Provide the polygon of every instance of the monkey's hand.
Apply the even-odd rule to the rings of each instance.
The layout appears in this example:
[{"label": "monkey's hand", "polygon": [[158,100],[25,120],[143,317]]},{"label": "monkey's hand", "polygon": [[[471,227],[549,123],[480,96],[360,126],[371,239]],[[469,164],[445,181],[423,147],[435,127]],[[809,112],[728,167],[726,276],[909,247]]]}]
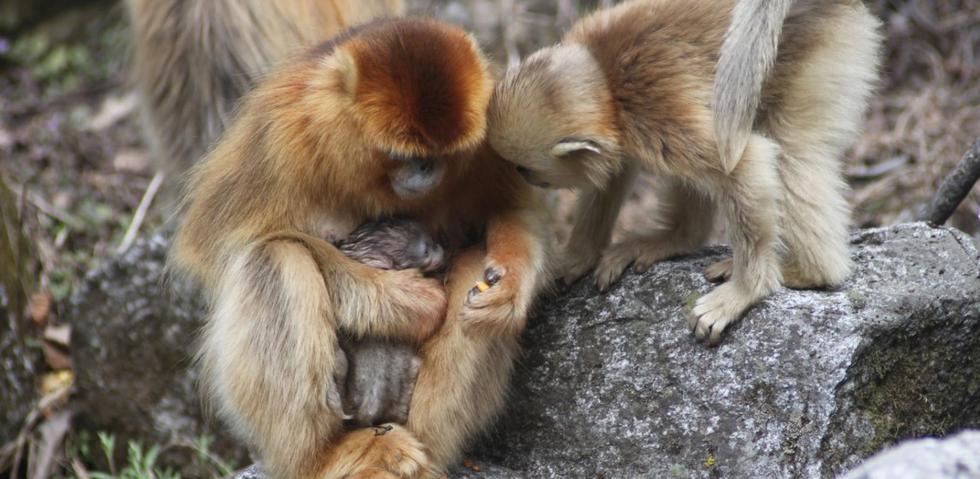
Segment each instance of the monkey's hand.
[{"label": "monkey's hand", "polygon": [[519,334],[523,329],[532,297],[530,293],[535,289],[532,281],[529,285],[527,276],[521,274],[522,268],[509,268],[495,261],[487,259],[482,279],[469,292],[459,317],[467,327],[488,334]]},{"label": "monkey's hand", "polygon": [[433,335],[440,327],[445,317],[447,306],[447,302],[445,290],[441,282],[435,279],[424,277],[417,269],[399,270],[381,271],[384,279],[383,298],[393,303],[394,307],[409,311],[415,321],[405,323],[400,327],[399,336],[407,340],[421,342]]},{"label": "monkey's hand", "polygon": [[481,262],[476,257],[472,262],[461,266],[463,281],[470,281],[473,286],[467,295],[459,315],[465,329],[492,335],[517,336],[523,331],[529,310],[538,291],[547,278],[547,253],[548,243],[544,239],[544,222],[535,208],[506,212],[492,219],[488,224],[485,256],[482,261],[482,285],[479,278]]}]

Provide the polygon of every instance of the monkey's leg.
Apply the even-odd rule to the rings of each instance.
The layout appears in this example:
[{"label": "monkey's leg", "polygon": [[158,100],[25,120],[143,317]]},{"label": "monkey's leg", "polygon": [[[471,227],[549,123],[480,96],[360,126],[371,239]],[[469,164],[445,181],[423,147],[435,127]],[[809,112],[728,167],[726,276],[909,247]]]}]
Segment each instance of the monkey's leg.
[{"label": "monkey's leg", "polygon": [[[483,277],[471,283],[471,292],[465,299],[459,318],[472,331],[480,330],[483,335],[519,335],[524,328],[528,311],[538,292],[548,280],[550,269],[547,264],[550,246],[546,239],[547,221],[542,217],[545,209],[528,207],[500,213],[489,219],[487,227]],[[482,290],[474,286],[482,279],[489,287]]]},{"label": "monkey's leg", "polygon": [[631,262],[639,273],[645,271],[653,264],[670,257],[689,253],[704,245],[709,237],[714,225],[715,209],[713,202],[681,179],[669,178],[663,180],[664,184],[658,192],[658,219],[655,231],[632,235],[605,249],[596,272],[597,285],[604,291],[621,276],[623,272]]},{"label": "monkey's leg", "polygon": [[759,135],[752,135],[743,156],[734,170],[727,177],[706,179],[720,192],[719,198],[728,220],[729,237],[733,250],[733,271],[731,280],[698,299],[689,319],[689,326],[698,338],[716,345],[720,340],[722,331],[730,324],[739,319],[745,310],[778,288],[781,281],[780,260],[777,251],[778,238],[780,183],[776,166],[779,150],[775,143]]},{"label": "monkey's leg", "polygon": [[558,260],[558,272],[566,284],[570,284],[592,270],[598,263],[603,251],[609,243],[613,229],[623,204],[636,178],[639,169],[635,161],[624,159],[623,170],[611,181],[606,190],[591,189],[580,192],[576,204],[576,220],[566,246]]},{"label": "monkey's leg", "polygon": [[484,252],[479,248],[472,248],[457,257],[448,278],[449,312],[441,330],[422,347],[423,359],[409,413],[408,427],[424,445],[437,471],[442,471],[460,456],[467,441],[486,426],[503,405],[510,374],[518,349],[519,331],[511,335],[488,335],[478,334],[466,327],[466,323],[456,319],[473,283],[483,277]]},{"label": "monkey's leg", "polygon": [[[340,264],[318,265],[308,245],[293,238],[258,242],[233,259],[223,273],[216,292],[213,310],[205,329],[201,356],[208,392],[216,399],[219,410],[242,437],[257,449],[265,469],[274,478],[298,478],[321,477],[321,466],[333,449],[371,443],[371,450],[391,450],[393,459],[383,464],[390,470],[415,471],[425,462],[425,455],[417,445],[401,439],[410,434],[397,427],[388,438],[359,440],[364,434],[330,445],[340,431],[343,412],[331,406],[339,403],[334,377],[337,364],[336,311],[345,311],[336,295],[347,293],[346,301],[357,301],[356,290],[342,288],[342,283],[364,284],[363,289],[375,288],[353,270],[339,272]],[[377,300],[363,312],[381,315],[375,308],[390,307]]]},{"label": "monkey's leg", "polygon": [[863,5],[837,7],[820,23],[821,29],[808,44],[812,46],[791,81],[783,104],[770,115],[768,125],[772,135],[780,143],[783,153],[780,169],[786,190],[782,234],[788,252],[784,265],[784,282],[791,287],[815,287],[840,284],[850,273],[851,263],[848,247],[848,232],[851,214],[849,205],[843,195],[846,185],[841,174],[840,158],[855,139],[877,76],[878,22]]},{"label": "monkey's leg", "polygon": [[341,417],[328,405],[328,396],[333,394],[337,339],[328,309],[329,301],[323,278],[307,250],[292,242],[269,242],[257,245],[233,260],[222,276],[210,316],[203,331],[203,346],[200,353],[207,393],[216,401],[219,413],[226,418],[239,435],[256,448],[268,473],[275,478],[307,477],[314,470],[316,459],[324,451],[333,435],[341,429]]}]

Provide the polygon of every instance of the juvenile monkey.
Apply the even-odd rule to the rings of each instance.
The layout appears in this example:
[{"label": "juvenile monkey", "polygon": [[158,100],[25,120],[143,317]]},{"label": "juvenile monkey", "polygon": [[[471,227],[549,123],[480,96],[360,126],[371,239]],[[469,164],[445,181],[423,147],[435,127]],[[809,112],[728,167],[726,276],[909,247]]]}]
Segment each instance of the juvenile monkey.
[{"label": "juvenile monkey", "polygon": [[[716,344],[725,328],[782,283],[795,287],[815,287],[838,284],[846,278],[851,266],[847,244],[849,214],[838,160],[854,139],[878,72],[879,23],[858,0],[824,0],[787,15],[778,55],[762,89],[753,132],[741,156],[725,160],[719,153],[712,122],[712,85],[725,34],[732,19],[733,0],[635,0],[595,13],[577,23],[558,45],[541,50],[510,71],[498,85],[490,106],[488,139],[497,152],[513,163],[528,182],[541,186],[580,189],[577,220],[564,254],[562,269],[566,280],[573,280],[597,266],[596,279],[601,289],[607,288],[631,262],[640,271],[659,260],[694,250],[707,240],[717,207],[725,215],[734,258],[708,268],[711,279],[731,279],[697,300],[688,324],[698,338]],[[641,168],[663,177],[661,227],[609,246],[610,232],[630,185]]]},{"label": "juvenile monkey", "polygon": [[[493,86],[487,63],[472,37],[457,28],[433,20],[405,19],[373,22],[351,30],[272,71],[241,103],[234,120],[206,158],[193,169],[184,204],[184,215],[171,252],[171,265],[201,283],[211,303],[200,350],[202,377],[219,412],[258,453],[267,472],[274,478],[328,478],[373,474],[377,477],[412,477],[442,469],[459,455],[466,440],[485,426],[501,405],[529,308],[546,275],[545,213],[540,199],[510,166],[485,145],[486,111]],[[354,337],[420,344],[421,362],[406,426],[393,425],[382,435],[370,429],[343,432],[343,414],[328,399],[338,396],[333,378],[338,369],[337,330]],[[417,270],[381,270],[353,261],[322,237],[341,238],[366,221],[394,215],[421,222],[455,254],[445,284],[422,276]],[[477,295],[469,293],[475,283],[493,278],[493,286]],[[405,173],[404,166],[430,164]]]},{"label": "juvenile monkey", "polygon": [[[369,426],[386,422],[405,423],[418,369],[421,363],[415,345],[367,339],[356,341],[341,337],[341,348],[346,355],[357,359],[348,362],[349,368],[345,376],[345,390],[342,409],[350,416],[354,425]],[[346,238],[335,243],[339,250],[348,257],[365,265],[380,269],[418,269],[424,273],[434,273],[445,268],[447,258],[444,250],[420,223],[405,219],[382,219],[361,225]]]},{"label": "juvenile monkey", "polygon": [[403,0],[127,0],[126,5],[131,24],[133,51],[132,72],[136,86],[142,97],[141,114],[152,152],[162,168],[174,177],[199,160],[224,130],[235,104],[271,68],[291,54],[325,40],[352,26],[363,23],[377,17],[401,15],[404,11]]}]

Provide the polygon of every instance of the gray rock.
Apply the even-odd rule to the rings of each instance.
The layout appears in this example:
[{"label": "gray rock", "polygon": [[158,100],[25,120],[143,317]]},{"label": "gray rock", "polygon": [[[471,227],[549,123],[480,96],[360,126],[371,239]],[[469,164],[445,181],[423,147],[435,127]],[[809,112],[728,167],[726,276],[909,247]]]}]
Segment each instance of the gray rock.
[{"label": "gray rock", "polygon": [[848,473],[843,479],[975,479],[980,477],[980,431],[967,431],[942,439],[924,439],[907,441],[876,455],[854,470]]},{"label": "gray rock", "polygon": [[[912,224],[860,232],[853,237],[856,273],[841,289],[832,291],[780,291],[749,312],[716,349],[697,344],[686,329],[685,308],[712,287],[702,276],[703,267],[728,253],[717,247],[694,256],[661,263],[642,275],[628,275],[607,294],[600,294],[585,281],[542,303],[525,336],[526,352],[516,374],[512,397],[493,434],[477,443],[468,456],[481,470],[458,470],[460,477],[831,477],[857,465],[862,459],[903,438],[945,434],[966,427],[980,427],[980,277],[980,257],[970,239],[955,230]],[[165,243],[153,240],[89,278],[91,291],[75,311],[91,326],[75,333],[87,339],[72,343],[74,355],[86,355],[95,375],[79,362],[79,386],[88,404],[81,415],[91,424],[126,428],[134,434],[157,434],[162,427],[172,431],[199,431],[200,417],[186,357],[202,306],[187,289],[171,298],[160,292],[159,271]]]},{"label": "gray rock", "polygon": [[699,256],[661,263],[642,276],[627,276],[609,294],[599,295],[585,281],[543,307],[526,334],[526,356],[516,378],[513,397],[496,433],[474,450],[477,458],[537,477],[829,477],[855,466],[861,459],[902,438],[944,433],[980,424],[980,258],[970,238],[955,230],[912,224],[857,233],[853,238],[854,275],[839,291],[780,291],[750,311],[718,348],[710,349],[696,343],[686,329],[685,308],[712,287],[702,276],[702,268],[726,254],[717,248]]},{"label": "gray rock", "polygon": [[40,361],[38,350],[30,348],[25,340],[23,324],[18,316],[8,313],[8,303],[5,291],[0,285],[0,445],[5,444],[14,439],[23,427],[26,418],[34,405],[37,398],[36,376]]},{"label": "gray rock", "polygon": [[166,449],[161,462],[179,466],[185,477],[202,477],[198,455],[188,446],[203,436],[214,437],[213,450],[219,456],[242,463],[247,460],[247,453],[216,420],[210,422],[202,410],[201,398],[196,387],[196,372],[191,366],[197,330],[205,307],[198,294],[186,284],[169,281],[164,272],[168,243],[159,237],[139,241],[126,253],[88,275],[82,286],[73,297],[69,317],[72,322],[72,356],[76,378],[75,405],[77,409],[75,428],[92,432],[107,431],[117,435],[117,453],[124,454],[127,441],[136,439],[144,444],[177,445]]}]

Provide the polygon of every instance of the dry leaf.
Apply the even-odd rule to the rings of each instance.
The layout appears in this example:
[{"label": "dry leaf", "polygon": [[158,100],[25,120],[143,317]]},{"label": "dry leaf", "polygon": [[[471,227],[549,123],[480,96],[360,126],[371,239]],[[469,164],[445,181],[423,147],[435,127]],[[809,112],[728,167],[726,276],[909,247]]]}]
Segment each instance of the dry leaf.
[{"label": "dry leaf", "polygon": [[59,370],[43,374],[41,380],[41,392],[43,396],[48,396],[70,388],[73,381],[73,374],[71,370]]},{"label": "dry leaf", "polygon": [[480,472],[481,470],[480,466],[468,459],[464,459],[463,462],[463,466],[475,472]]},{"label": "dry leaf", "polygon": [[138,106],[138,99],[135,94],[130,93],[120,97],[110,97],[106,98],[99,111],[91,120],[88,129],[96,131],[105,129],[113,125],[121,119],[129,115]]},{"label": "dry leaf", "polygon": [[113,160],[113,168],[118,171],[139,172],[143,172],[147,170],[150,164],[150,157],[145,151],[134,149],[125,149],[116,154]]},{"label": "dry leaf", "polygon": [[5,149],[10,146],[14,144],[13,136],[10,132],[4,129],[0,128],[0,149]]},{"label": "dry leaf", "polygon": [[54,370],[71,369],[71,364],[70,355],[65,352],[59,347],[49,341],[43,341],[42,346],[45,360],[49,367]]},{"label": "dry leaf", "polygon": [[45,328],[44,335],[44,339],[51,342],[66,348],[69,346],[71,329],[69,325],[64,325],[56,326],[50,325]]},{"label": "dry leaf", "polygon": [[43,324],[45,320],[50,312],[52,301],[51,295],[46,292],[40,292],[32,295],[28,306],[28,316],[37,324]]},{"label": "dry leaf", "polygon": [[36,447],[35,454],[31,454],[28,466],[29,475],[33,479],[45,479],[51,476],[58,462],[58,455],[62,449],[62,443],[70,427],[71,415],[68,410],[62,410],[51,417],[39,426],[40,440]]}]

